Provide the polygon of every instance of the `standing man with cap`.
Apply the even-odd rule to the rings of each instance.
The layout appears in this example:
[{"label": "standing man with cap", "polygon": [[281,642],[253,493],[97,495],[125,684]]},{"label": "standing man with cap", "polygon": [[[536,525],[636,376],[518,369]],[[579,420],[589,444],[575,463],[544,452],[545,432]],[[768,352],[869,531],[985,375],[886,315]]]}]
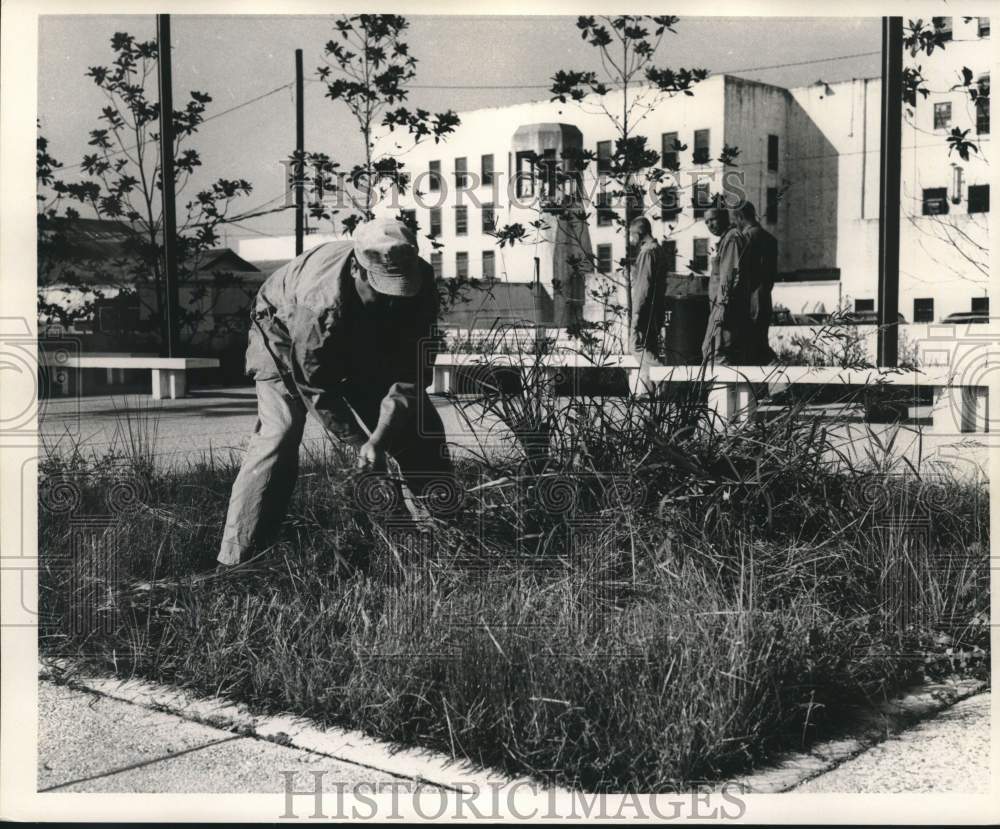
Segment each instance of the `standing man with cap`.
[{"label": "standing man with cap", "polygon": [[757,219],[754,205],[748,201],[732,211],[736,226],[746,242],[741,263],[741,272],[746,281],[749,298],[749,311],[752,333],[752,360],[747,361],[755,364],[766,364],[775,359],[776,355],[769,345],[768,332],[772,310],[771,294],[777,270],[778,244],[775,237],[762,228]]},{"label": "standing man with cap", "polygon": [[752,346],[748,293],[746,283],[739,267],[745,241],[737,229],[730,224],[729,211],[720,207],[713,207],[706,211],[705,220],[709,231],[718,238],[715,255],[712,259],[708,290],[709,318],[702,349],[703,360],[735,365],[744,364]]},{"label": "standing man with cap", "polygon": [[395,219],[376,219],[358,227],[354,240],[328,242],[305,252],[274,272],[262,285],[256,297],[246,359],[247,374],[255,380],[258,402],[258,420],[232,491],[218,562],[233,566],[266,547],[274,539],[288,506],[298,469],[298,455],[308,410],[335,438],[358,449],[358,468],[383,471],[387,452],[397,460],[408,485],[418,496],[434,481],[453,483],[441,420],[425,392],[434,358],[430,340],[439,305],[431,266],[418,256],[414,232]]},{"label": "standing man with cap", "polygon": [[631,348],[639,363],[639,378],[648,384],[649,367],[662,365],[660,358],[660,339],[665,317],[666,265],[661,247],[652,236],[651,224],[646,217],[638,217],[632,221],[629,227],[629,242],[631,250],[635,252],[635,261],[631,273],[631,280],[633,317],[630,323]]}]

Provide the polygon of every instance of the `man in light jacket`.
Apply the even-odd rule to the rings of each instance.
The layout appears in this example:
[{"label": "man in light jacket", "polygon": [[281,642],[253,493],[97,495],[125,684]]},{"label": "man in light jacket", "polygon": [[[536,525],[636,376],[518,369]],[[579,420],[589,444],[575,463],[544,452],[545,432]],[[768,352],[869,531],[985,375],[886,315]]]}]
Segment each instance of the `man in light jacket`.
[{"label": "man in light jacket", "polygon": [[703,360],[734,365],[744,364],[752,344],[753,333],[751,326],[747,285],[741,270],[741,257],[747,241],[730,222],[729,211],[716,206],[706,211],[705,220],[709,231],[718,238],[712,261],[708,288],[709,318],[702,348]]},{"label": "man in light jacket", "polygon": [[663,365],[660,359],[661,333],[664,324],[666,307],[665,300],[667,274],[664,253],[652,234],[650,221],[644,217],[638,217],[632,221],[629,227],[629,243],[636,256],[631,270],[632,316],[630,323],[631,350],[639,362],[640,378],[648,386],[649,368]]},{"label": "man in light jacket", "polygon": [[262,285],[254,303],[246,362],[247,374],[255,380],[259,417],[233,488],[218,560],[221,565],[236,565],[272,542],[287,510],[298,469],[298,453],[308,411],[312,413],[333,437],[357,449],[360,469],[383,470],[387,451],[397,460],[409,486],[418,497],[437,480],[454,486],[441,420],[424,390],[430,381],[434,355],[432,333],[438,310],[438,297],[431,266],[418,256],[414,233],[395,219],[378,219],[359,226],[353,240],[327,242],[302,254],[274,272]]}]

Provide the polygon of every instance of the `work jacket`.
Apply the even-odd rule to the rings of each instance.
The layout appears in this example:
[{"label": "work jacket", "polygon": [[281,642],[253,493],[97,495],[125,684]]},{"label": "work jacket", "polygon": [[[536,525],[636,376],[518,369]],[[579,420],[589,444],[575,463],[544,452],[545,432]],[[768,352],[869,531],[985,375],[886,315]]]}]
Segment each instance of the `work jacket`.
[{"label": "work jacket", "polygon": [[771,311],[770,296],[777,270],[778,250],[777,239],[755,222],[744,229],[742,234],[746,242],[740,268],[748,286],[750,318],[756,321],[769,321]]},{"label": "work jacket", "polygon": [[733,345],[749,322],[749,303],[747,287],[741,275],[740,260],[747,241],[735,227],[730,227],[718,239],[715,255],[712,259],[708,288],[709,308],[709,319],[703,344],[703,355],[705,359],[725,354]]},{"label": "work jacket", "polygon": [[400,419],[414,410],[415,398],[430,382],[435,344],[433,330],[438,310],[438,296],[430,264],[418,259],[424,282],[418,295],[408,298],[378,296],[374,306],[363,305],[352,274],[353,242],[337,240],[317,246],[280,267],[262,284],[254,302],[246,361],[247,375],[258,381],[281,379],[333,433],[341,437],[358,432],[349,408],[343,404],[377,395],[397,410]]},{"label": "work jacket", "polygon": [[658,342],[665,312],[665,298],[666,282],[665,259],[662,249],[655,239],[647,237],[637,251],[631,275],[633,319],[632,324],[633,348],[640,350],[649,350],[655,353],[658,349]]}]

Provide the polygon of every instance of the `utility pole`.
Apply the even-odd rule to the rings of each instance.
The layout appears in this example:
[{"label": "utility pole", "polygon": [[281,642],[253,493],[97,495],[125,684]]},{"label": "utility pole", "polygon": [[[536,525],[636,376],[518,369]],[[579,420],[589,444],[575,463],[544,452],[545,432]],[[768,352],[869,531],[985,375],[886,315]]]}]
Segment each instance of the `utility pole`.
[{"label": "utility pole", "polygon": [[304,238],[304,110],[303,51],[296,48],[295,55],[296,87],[296,149],[295,180],[295,255],[299,256],[303,252]]},{"label": "utility pole", "polygon": [[176,227],[174,177],[174,145],[170,31],[170,14],[158,14],[157,19],[158,68],[158,80],[160,111],[160,128],[159,132],[162,209],[162,220],[164,259],[165,297],[165,314],[161,321],[163,334],[163,346],[168,357],[179,356],[179,296],[177,276]]},{"label": "utility pole", "polygon": [[896,367],[898,360],[898,334],[900,218],[901,134],[903,24],[901,17],[882,17],[882,64],[879,221],[877,351],[878,365],[882,367]]}]

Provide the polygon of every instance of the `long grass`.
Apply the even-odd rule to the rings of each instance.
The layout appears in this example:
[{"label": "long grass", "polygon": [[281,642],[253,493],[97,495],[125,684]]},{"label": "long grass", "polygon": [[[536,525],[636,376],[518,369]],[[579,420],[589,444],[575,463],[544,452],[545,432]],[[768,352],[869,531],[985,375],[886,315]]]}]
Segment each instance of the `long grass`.
[{"label": "long grass", "polygon": [[[776,416],[731,428],[707,428],[701,395],[608,398],[571,389],[540,364],[539,374],[508,382],[483,374],[475,398],[460,401],[471,427],[487,416],[505,425],[515,452],[483,451],[458,466],[464,495],[430,502],[436,517],[431,537],[372,509],[349,470],[350,458],[334,450],[306,460],[281,539],[262,565],[242,575],[194,582],[185,577],[217,550],[236,459],[210,457],[167,475],[145,461],[144,438],[110,460],[55,453],[44,463],[40,538],[44,652],[78,657],[95,670],[142,676],[240,700],[262,711],[289,711],[362,729],[382,739],[424,745],[505,770],[592,790],[671,790],[686,781],[731,773],[838,728],[847,713],[919,680],[960,670],[988,675],[988,494],[984,486],[950,479],[894,459],[891,444],[873,442],[865,464],[840,454],[823,423],[803,416],[801,400]],[[80,536],[79,517],[109,514],[105,529]],[[177,577],[146,592],[130,585],[153,577]]]}]

